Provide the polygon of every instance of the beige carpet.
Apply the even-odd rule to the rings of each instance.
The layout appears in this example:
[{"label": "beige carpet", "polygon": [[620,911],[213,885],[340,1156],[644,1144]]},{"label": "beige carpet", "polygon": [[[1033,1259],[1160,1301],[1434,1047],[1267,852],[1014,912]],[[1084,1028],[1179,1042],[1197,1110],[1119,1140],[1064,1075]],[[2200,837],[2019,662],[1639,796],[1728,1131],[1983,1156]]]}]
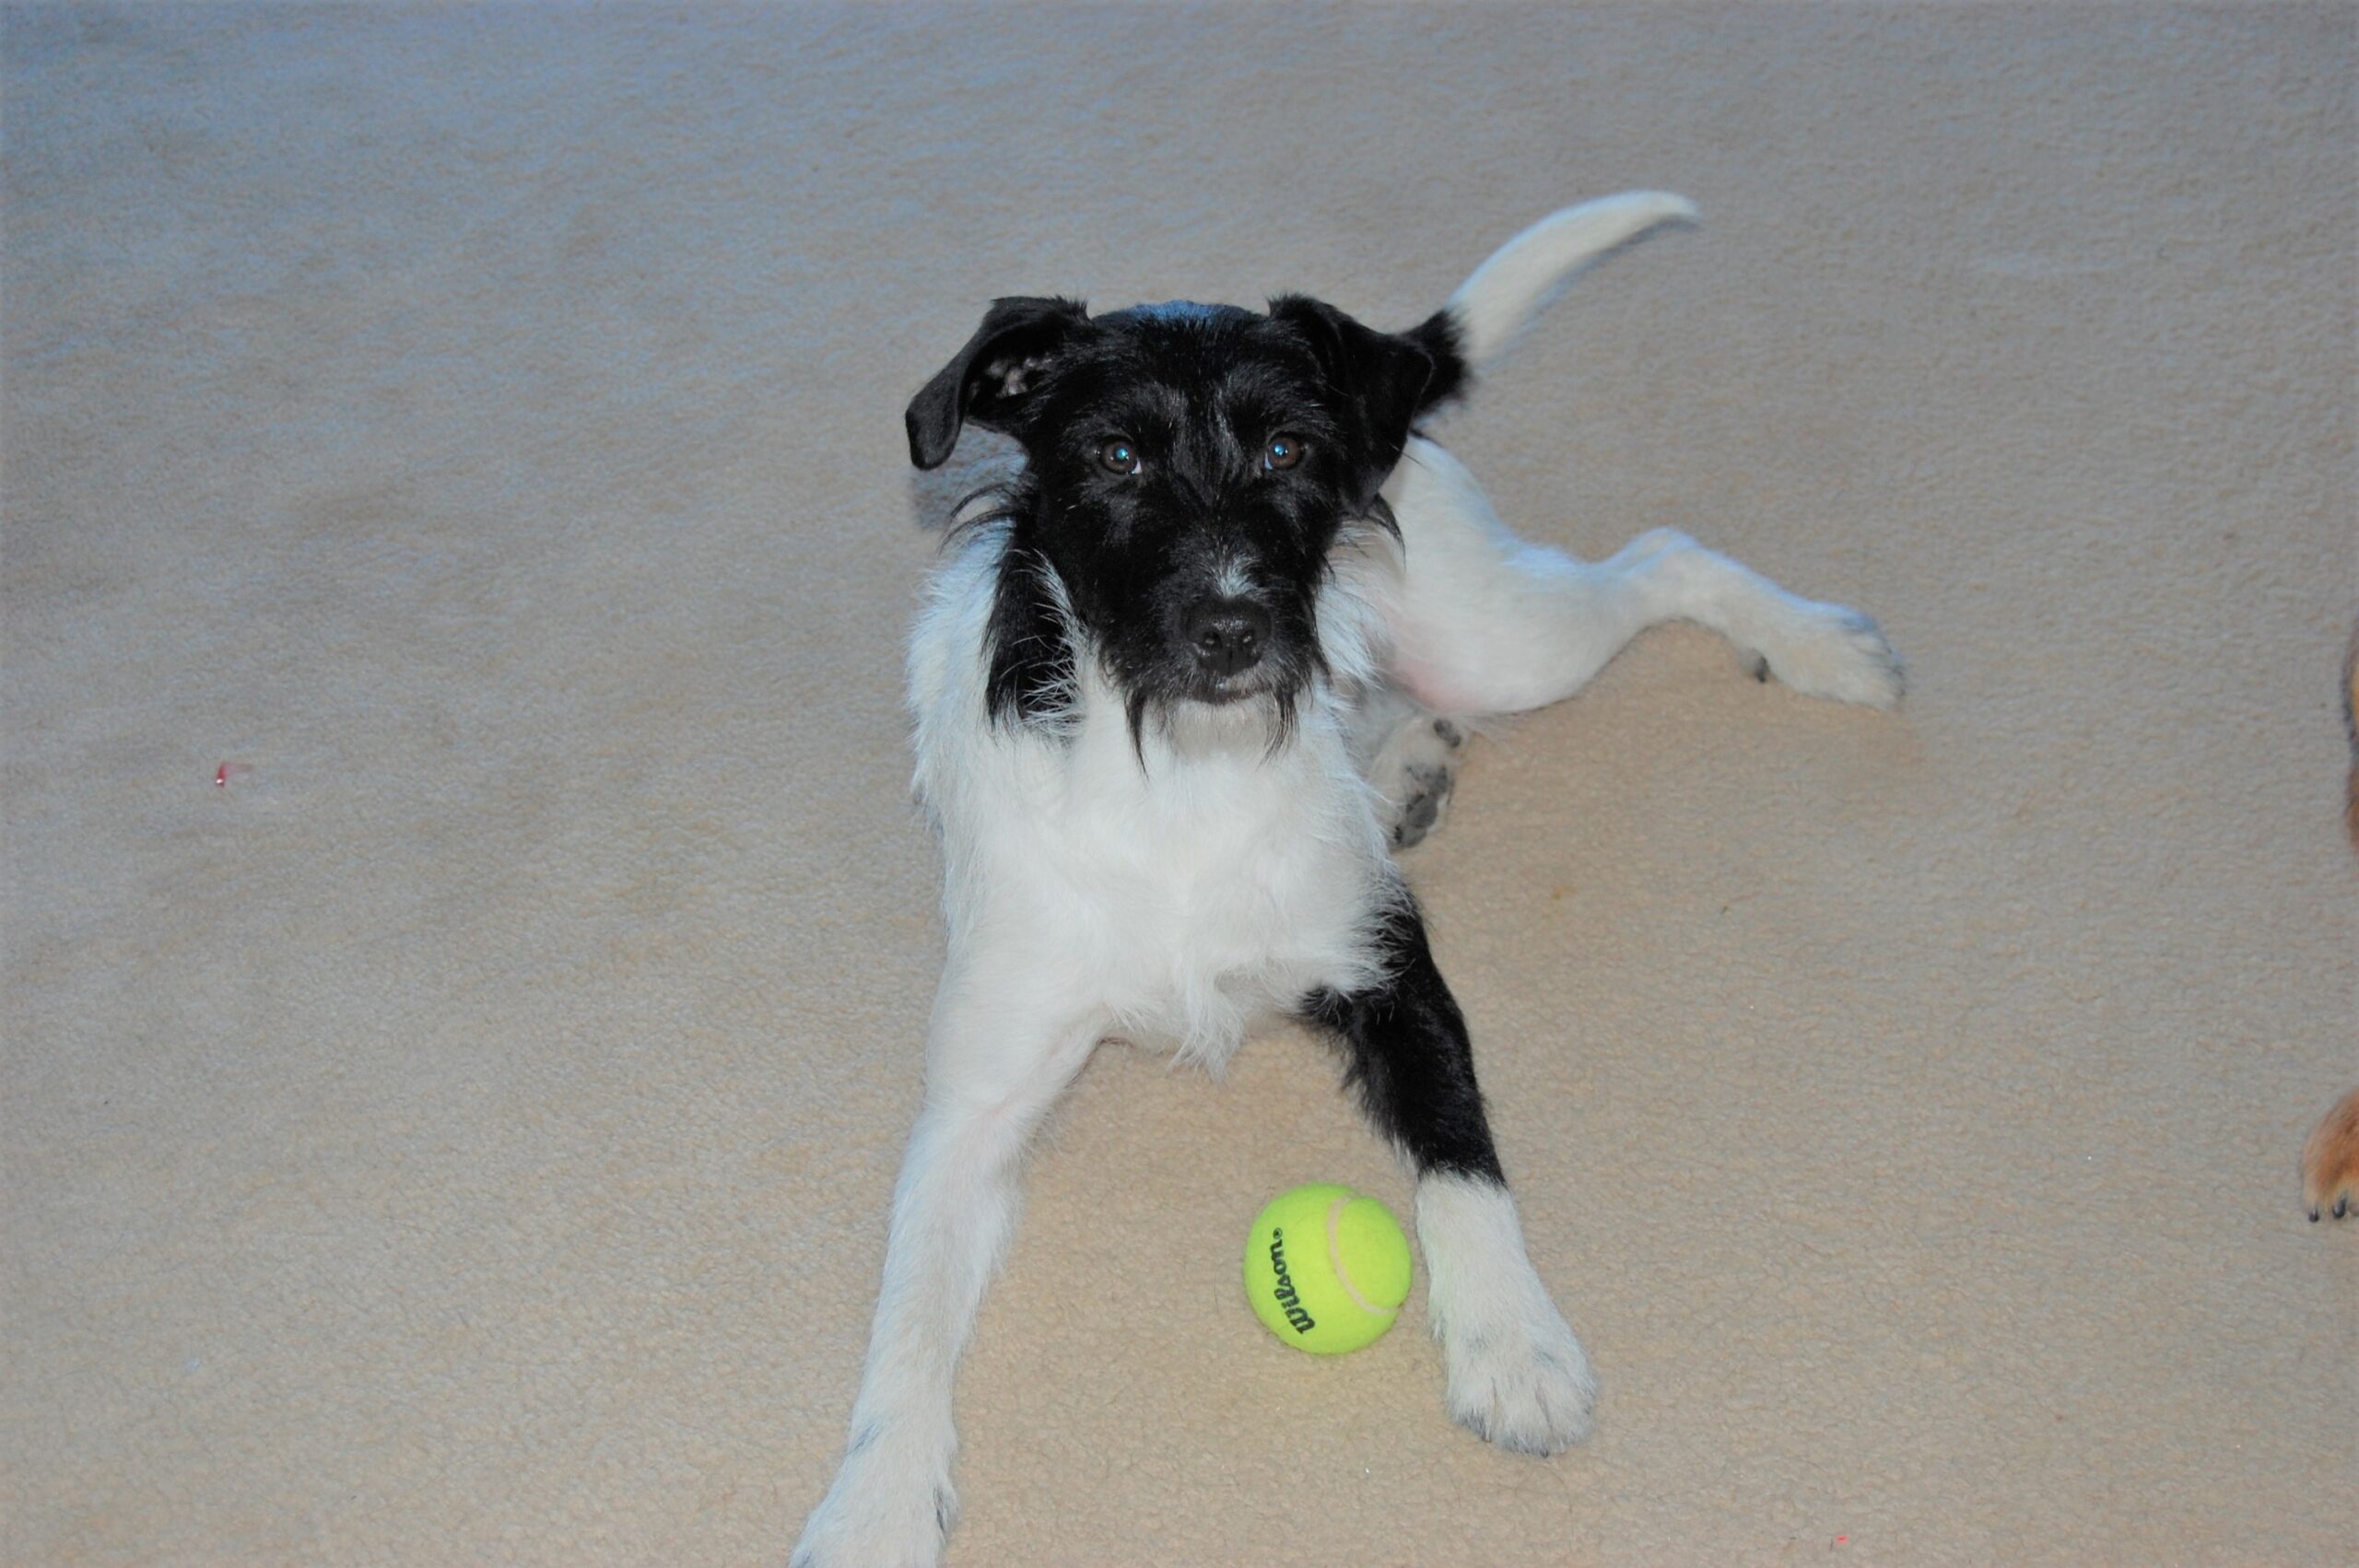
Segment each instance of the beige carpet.
[{"label": "beige carpet", "polygon": [[1423,315],[1504,235],[1564,201],[1643,184],[1688,192],[1708,218],[1590,276],[1445,433],[1530,532],[1587,553],[1676,523],[1800,588],[1876,613],[1915,674],[1897,719],[1755,685],[1700,632],[1654,634],[1579,699],[1479,748],[1454,818],[1413,866],[1469,1016],[1537,1259],[1606,1380],[1599,1436],[1553,1463],[1499,1455],[1448,1423],[1422,1324],[1334,1363],[1289,1353],[1253,1322],[1235,1278],[1244,1226],[1272,1190],[1319,1176],[1407,1197],[1309,1041],[1273,1036],[1217,1083],[1122,1049],[1100,1057],[1035,1165],[1027,1219],[963,1376],[960,1564],[2347,1562],[2359,1523],[2359,1232],[2303,1222],[2292,1163],[2306,1124],[2359,1078],[2359,874],[2340,837],[2336,669],[2354,596],[2354,19],[2345,5],[2056,8],[11,10],[5,28],[6,1050],[0,1063],[0,1559],[9,1563],[776,1563],[831,1473],[853,1390],[938,951],[933,851],[909,803],[898,652],[945,492],[906,470],[899,411],[996,293],[1072,289],[1105,304],[1312,289],[1388,325]]}]

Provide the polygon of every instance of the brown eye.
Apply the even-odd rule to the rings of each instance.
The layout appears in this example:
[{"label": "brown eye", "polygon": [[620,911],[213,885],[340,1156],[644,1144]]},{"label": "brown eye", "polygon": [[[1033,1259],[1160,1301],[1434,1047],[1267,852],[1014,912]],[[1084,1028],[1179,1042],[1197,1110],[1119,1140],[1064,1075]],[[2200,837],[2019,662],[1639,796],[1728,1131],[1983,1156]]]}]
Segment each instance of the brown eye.
[{"label": "brown eye", "polygon": [[1135,446],[1125,439],[1114,438],[1102,441],[1097,450],[1097,460],[1103,468],[1117,474],[1134,475],[1141,472],[1142,464]]},{"label": "brown eye", "polygon": [[1306,447],[1299,438],[1283,434],[1272,439],[1265,448],[1262,462],[1264,471],[1282,471],[1291,469],[1300,464]]}]

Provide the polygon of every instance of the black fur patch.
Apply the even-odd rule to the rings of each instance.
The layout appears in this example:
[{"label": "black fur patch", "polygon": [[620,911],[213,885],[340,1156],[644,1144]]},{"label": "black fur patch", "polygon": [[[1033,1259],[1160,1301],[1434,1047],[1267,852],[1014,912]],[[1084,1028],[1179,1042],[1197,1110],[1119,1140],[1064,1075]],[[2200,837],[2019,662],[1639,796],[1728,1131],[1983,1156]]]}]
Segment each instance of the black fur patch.
[{"label": "black fur patch", "polygon": [[[996,301],[973,336],[913,400],[906,415],[913,462],[930,468],[947,459],[965,422],[1009,433],[1026,452],[1025,474],[986,516],[1007,528],[1006,556],[990,624],[990,702],[995,721],[1033,721],[1065,707],[1078,658],[1055,602],[1058,591],[1124,704],[1136,743],[1151,715],[1182,702],[1265,704],[1276,744],[1287,734],[1300,693],[1322,673],[1315,605],[1336,539],[1356,519],[1398,531],[1379,494],[1418,417],[1464,388],[1467,369],[1446,313],[1402,335],[1378,333],[1318,299],[1287,295],[1263,312],[1178,301],[1089,317],[1076,301],[1014,298]],[[1268,614],[1271,629],[1255,664],[1231,674],[1214,673],[1185,635],[1191,611],[1216,597],[1246,598]]]},{"label": "black fur patch", "polygon": [[989,624],[990,655],[986,691],[989,707],[995,720],[1030,722],[1062,712],[1071,705],[1075,671],[1073,644],[1056,607],[1045,561],[1011,550],[1003,561]]},{"label": "black fur patch", "polygon": [[1402,335],[1426,354],[1435,367],[1424,392],[1418,414],[1420,418],[1466,396],[1472,391],[1473,372],[1463,355],[1462,334],[1454,317],[1447,310],[1439,311]]},{"label": "black fur patch", "polygon": [[1331,1034],[1345,1052],[1347,1082],[1356,1088],[1370,1119],[1409,1156],[1419,1174],[1451,1173],[1505,1183],[1474,1071],[1470,1037],[1461,1015],[1432,958],[1420,913],[1404,890],[1386,914],[1375,944],[1386,968],[1383,981],[1349,996],[1323,990],[1304,1000],[1301,1017]]}]

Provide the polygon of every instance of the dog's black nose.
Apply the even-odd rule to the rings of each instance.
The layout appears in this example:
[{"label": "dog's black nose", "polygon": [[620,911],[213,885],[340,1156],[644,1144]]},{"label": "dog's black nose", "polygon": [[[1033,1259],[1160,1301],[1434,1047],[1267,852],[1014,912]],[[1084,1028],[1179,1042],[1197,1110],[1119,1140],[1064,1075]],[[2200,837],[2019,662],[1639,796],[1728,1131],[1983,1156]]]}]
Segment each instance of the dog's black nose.
[{"label": "dog's black nose", "polygon": [[1184,631],[1202,667],[1219,677],[1230,677],[1250,669],[1261,660],[1273,626],[1268,612],[1251,602],[1241,598],[1217,598],[1202,601],[1188,613]]}]

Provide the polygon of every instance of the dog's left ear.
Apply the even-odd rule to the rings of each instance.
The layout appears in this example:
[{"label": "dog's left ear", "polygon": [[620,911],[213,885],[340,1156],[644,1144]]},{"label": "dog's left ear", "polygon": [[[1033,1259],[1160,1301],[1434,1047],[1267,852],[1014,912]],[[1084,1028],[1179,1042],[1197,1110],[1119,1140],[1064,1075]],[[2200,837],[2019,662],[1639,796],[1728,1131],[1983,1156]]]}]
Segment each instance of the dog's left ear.
[{"label": "dog's left ear", "polygon": [[912,461],[921,469],[933,469],[949,458],[964,423],[970,419],[988,427],[1005,429],[1018,412],[1042,368],[1088,320],[1084,304],[1059,298],[1010,297],[995,300],[971,338],[912,400],[904,414]]},{"label": "dog's left ear", "polygon": [[1357,417],[1365,445],[1360,459],[1365,492],[1371,497],[1396,463],[1416,418],[1454,393],[1463,375],[1453,346],[1443,337],[1433,337],[1434,322],[1407,335],[1376,332],[1325,301],[1293,294],[1271,300],[1270,318],[1291,325],[1305,339],[1336,391]]}]

